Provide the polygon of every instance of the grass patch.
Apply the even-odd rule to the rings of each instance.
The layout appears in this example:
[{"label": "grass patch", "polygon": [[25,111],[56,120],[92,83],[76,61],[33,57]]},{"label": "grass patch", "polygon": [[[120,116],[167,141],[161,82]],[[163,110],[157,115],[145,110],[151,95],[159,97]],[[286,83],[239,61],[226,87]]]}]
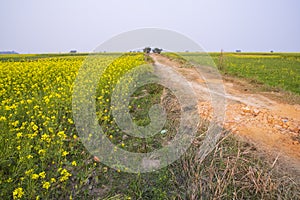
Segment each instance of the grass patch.
[{"label": "grass patch", "polygon": [[[207,65],[216,66],[220,69],[222,73],[237,77],[244,78],[247,80],[257,83],[261,83],[272,88],[278,88],[282,90],[289,91],[299,95],[300,93],[300,53],[223,53],[222,55],[219,53],[211,53],[210,55],[212,59],[208,59],[206,55],[199,53],[180,53],[186,60],[200,64]],[[219,61],[222,60],[222,63]]]}]

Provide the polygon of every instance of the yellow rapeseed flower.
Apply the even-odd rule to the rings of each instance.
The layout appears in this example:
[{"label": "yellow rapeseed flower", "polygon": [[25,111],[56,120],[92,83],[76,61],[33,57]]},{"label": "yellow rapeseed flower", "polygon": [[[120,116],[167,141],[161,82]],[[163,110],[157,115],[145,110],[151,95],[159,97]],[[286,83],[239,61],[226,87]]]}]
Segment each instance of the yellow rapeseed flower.
[{"label": "yellow rapeseed flower", "polygon": [[10,183],[11,181],[12,183],[13,179],[11,177],[7,179],[6,182]]},{"label": "yellow rapeseed flower", "polygon": [[76,161],[72,161],[72,166],[77,166],[77,165]]},{"label": "yellow rapeseed flower", "polygon": [[68,121],[71,125],[72,124],[74,123],[72,119],[69,118]]},{"label": "yellow rapeseed flower", "polygon": [[5,116],[1,116],[0,119],[0,121],[6,121],[6,117]]},{"label": "yellow rapeseed flower", "polygon": [[46,173],[44,171],[40,173],[39,174],[39,175],[41,178],[45,178],[46,177]]},{"label": "yellow rapeseed flower", "polygon": [[11,123],[15,128],[19,123],[18,119],[17,121]]},{"label": "yellow rapeseed flower", "polygon": [[39,177],[39,175],[37,174],[32,174],[31,178],[34,180],[38,179]]},{"label": "yellow rapeseed flower", "polygon": [[41,138],[41,140],[46,141],[48,143],[52,142],[51,141],[51,139],[49,135],[47,134],[43,134]]},{"label": "yellow rapeseed flower", "polygon": [[32,127],[33,130],[36,131],[38,130],[38,126],[34,124]]},{"label": "yellow rapeseed flower", "polygon": [[62,152],[62,156],[67,156],[69,153],[70,152],[64,151]]},{"label": "yellow rapeseed flower", "polygon": [[67,180],[68,180],[69,177],[73,175],[66,170],[67,169],[62,169],[60,173],[61,174],[60,181],[63,182]]},{"label": "yellow rapeseed flower", "polygon": [[20,132],[18,133],[17,134],[17,139],[21,138],[23,134]]},{"label": "yellow rapeseed flower", "polygon": [[25,171],[25,175],[29,175],[32,174],[33,170],[34,169],[30,169],[30,170]]},{"label": "yellow rapeseed flower", "polygon": [[38,152],[39,155],[44,155],[46,151],[44,149],[40,149]]},{"label": "yellow rapeseed flower", "polygon": [[65,135],[64,131],[59,131],[57,134],[60,138],[65,139],[66,137],[66,133]]},{"label": "yellow rapeseed flower", "polygon": [[44,182],[42,187],[47,190],[49,189],[50,185],[50,183],[48,182]]},{"label": "yellow rapeseed flower", "polygon": [[13,199],[20,199],[23,195],[24,193],[23,188],[19,187],[20,188],[16,188],[13,192]]}]

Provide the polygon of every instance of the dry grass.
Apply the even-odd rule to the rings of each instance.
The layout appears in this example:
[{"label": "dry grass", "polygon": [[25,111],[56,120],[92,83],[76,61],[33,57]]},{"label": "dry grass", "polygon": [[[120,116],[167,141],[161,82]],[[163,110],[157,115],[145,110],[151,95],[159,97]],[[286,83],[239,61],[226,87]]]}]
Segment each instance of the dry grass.
[{"label": "dry grass", "polygon": [[256,150],[253,146],[238,140],[229,134],[221,141],[210,155],[201,163],[197,158],[198,146],[193,146],[185,156],[173,166],[173,175],[180,190],[178,199],[300,199],[300,194],[299,185],[288,175],[276,168],[276,160],[272,163],[267,162],[257,156]]},{"label": "dry grass", "polygon": [[[212,151],[203,161],[199,160],[198,156],[207,127],[208,122],[203,118],[203,123],[199,129],[198,134],[190,148],[181,159],[172,164],[169,168],[172,175],[172,181],[175,189],[176,199],[188,199],[192,200],[207,199],[300,199],[300,186],[294,181],[290,175],[281,170],[276,159],[270,163],[267,159],[261,156],[253,145],[239,140],[229,132],[225,130],[223,132],[223,137]],[[169,117],[175,121],[179,111],[178,103],[167,90],[164,90],[162,97],[163,103],[167,111],[171,109],[176,112],[170,113]]]}]

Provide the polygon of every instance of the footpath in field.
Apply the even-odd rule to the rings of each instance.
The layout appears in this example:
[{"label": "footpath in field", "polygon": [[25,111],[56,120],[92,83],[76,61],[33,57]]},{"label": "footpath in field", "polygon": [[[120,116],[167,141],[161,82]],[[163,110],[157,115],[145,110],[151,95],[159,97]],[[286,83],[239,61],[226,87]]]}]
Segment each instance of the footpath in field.
[{"label": "footpath in field", "polygon": [[[260,153],[262,153],[277,165],[291,173],[296,177],[300,177],[300,104],[293,105],[280,102],[269,97],[268,93],[251,92],[244,89],[239,81],[232,79],[231,80],[225,79],[223,82],[226,92],[225,97],[227,101],[226,110],[226,116],[222,124],[225,129],[229,130],[240,138],[254,144]],[[151,54],[150,55],[154,61],[155,65],[161,67],[166,66],[171,67],[184,76],[187,81],[191,84],[199,99],[199,110],[201,118],[211,119],[212,109],[209,100],[209,94],[202,89],[205,88],[205,82],[194,68],[181,68],[180,64],[161,55]]]}]

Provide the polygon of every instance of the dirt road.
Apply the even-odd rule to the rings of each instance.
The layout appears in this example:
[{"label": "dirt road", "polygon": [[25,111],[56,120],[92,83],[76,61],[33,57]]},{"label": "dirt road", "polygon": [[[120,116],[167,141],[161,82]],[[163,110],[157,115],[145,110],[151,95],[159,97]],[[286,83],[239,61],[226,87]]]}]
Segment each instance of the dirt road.
[{"label": "dirt road", "polygon": [[[221,125],[242,139],[254,144],[258,151],[272,160],[276,161],[276,164],[290,172],[297,177],[300,177],[300,104],[291,105],[270,97],[271,95],[266,92],[252,92],[247,89],[247,83],[233,78],[227,79],[223,79],[223,84],[226,92],[225,95],[227,101],[225,119]],[[205,82],[198,72],[192,68],[181,68],[180,64],[163,56],[155,54],[150,54],[156,65],[171,67],[184,76],[192,86],[199,99],[199,111],[202,118],[212,119],[212,108],[207,96],[203,90]]]}]

